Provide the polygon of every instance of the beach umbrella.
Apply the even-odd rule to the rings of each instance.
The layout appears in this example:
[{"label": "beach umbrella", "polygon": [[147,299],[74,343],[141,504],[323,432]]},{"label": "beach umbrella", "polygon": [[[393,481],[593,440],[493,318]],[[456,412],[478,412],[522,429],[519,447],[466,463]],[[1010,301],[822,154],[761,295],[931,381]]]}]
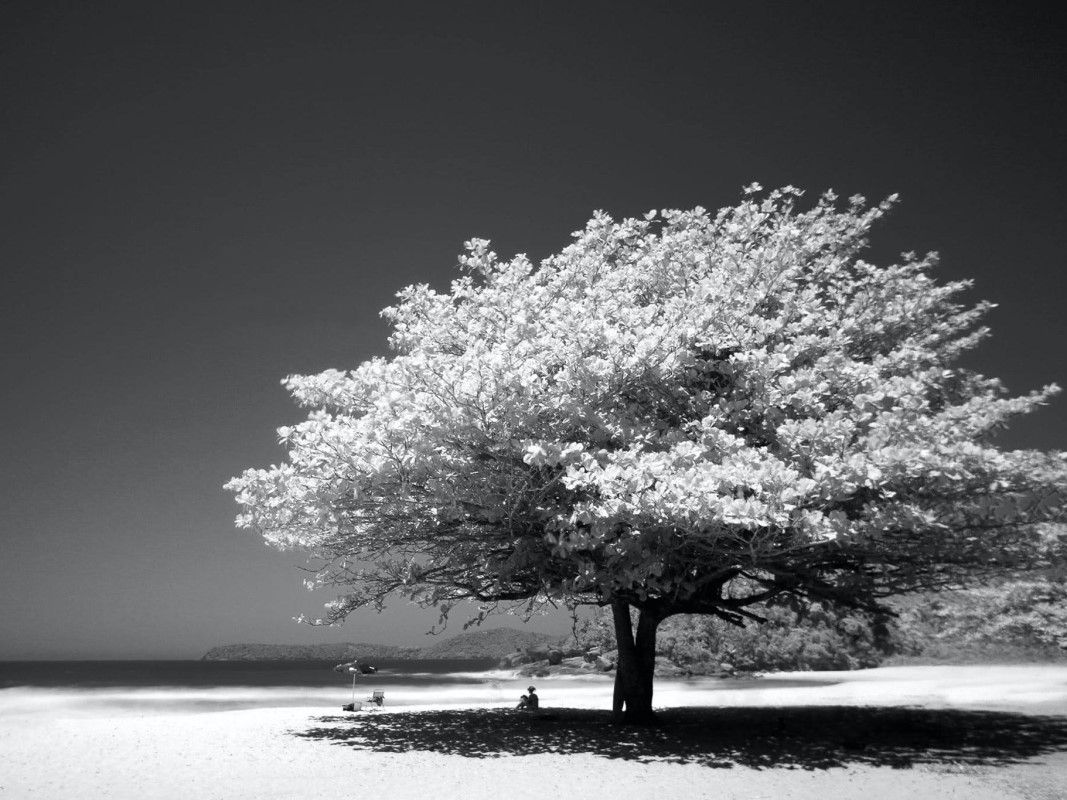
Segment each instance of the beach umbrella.
[{"label": "beach umbrella", "polygon": [[355,696],[356,676],[363,674],[376,674],[378,669],[370,665],[360,664],[357,659],[352,661],[343,663],[337,665],[332,669],[339,672],[347,673],[352,675],[352,691],[351,702],[354,707],[355,701]]},{"label": "beach umbrella", "polygon": [[357,676],[377,673],[377,668],[366,664],[360,664],[357,659],[352,661],[339,664],[332,668],[335,671],[350,674],[352,675],[352,692],[351,703],[354,708],[355,702],[355,689]]},{"label": "beach umbrella", "polygon": [[362,673],[358,660],[339,664],[334,667],[334,671],[349,673],[352,675],[352,692],[351,703],[355,704],[355,694],[356,676]]}]

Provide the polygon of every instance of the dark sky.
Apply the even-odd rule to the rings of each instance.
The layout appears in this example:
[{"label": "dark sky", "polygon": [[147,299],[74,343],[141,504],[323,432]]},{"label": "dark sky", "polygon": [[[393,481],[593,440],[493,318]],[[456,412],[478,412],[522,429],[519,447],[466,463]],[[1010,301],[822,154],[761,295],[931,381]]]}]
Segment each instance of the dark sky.
[{"label": "dark sky", "polygon": [[[231,523],[238,508],[221,486],[240,470],[282,460],[274,429],[302,418],[278,382],[288,374],[350,367],[387,349],[380,311],[404,285],[424,281],[446,289],[465,239],[489,237],[498,253],[541,258],[563,247],[596,209],[631,217],[652,209],[729,206],[751,181],[879,198],[897,191],[904,201],[875,238],[874,256],[884,261],[905,250],[942,252],[941,279],[975,278],[970,300],[991,299],[994,336],[968,363],[1022,393],[1054,381],[1065,384],[1067,31],[1062,20],[1028,3],[390,3],[50,3],[5,3],[0,14],[0,234],[3,457],[0,461],[0,658],[198,657],[211,645],[232,642],[372,641],[420,645],[433,617],[400,604],[386,615],[363,615],[336,631],[299,627],[290,617],[319,611],[323,599],[302,589],[299,553],[277,553]],[[1067,448],[1067,399],[1061,399],[1001,437],[1009,447]]]}]

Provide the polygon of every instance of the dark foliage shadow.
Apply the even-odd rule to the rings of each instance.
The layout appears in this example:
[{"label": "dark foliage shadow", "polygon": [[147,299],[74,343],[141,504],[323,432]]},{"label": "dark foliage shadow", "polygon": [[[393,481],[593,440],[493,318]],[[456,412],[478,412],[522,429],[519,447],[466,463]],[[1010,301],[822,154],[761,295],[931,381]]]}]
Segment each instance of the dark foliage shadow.
[{"label": "dark foliage shadow", "polygon": [[855,763],[904,769],[920,765],[1006,766],[1067,749],[1067,718],[983,711],[866,707],[764,707],[756,708],[680,708],[661,712],[658,725],[644,727],[615,724],[608,710],[553,709],[532,713],[509,710],[453,710],[315,718],[316,726],[293,735],[378,752],[423,751],[474,758],[553,753],[587,753],[610,759],[698,764],[708,767],[733,767],[822,769]]}]

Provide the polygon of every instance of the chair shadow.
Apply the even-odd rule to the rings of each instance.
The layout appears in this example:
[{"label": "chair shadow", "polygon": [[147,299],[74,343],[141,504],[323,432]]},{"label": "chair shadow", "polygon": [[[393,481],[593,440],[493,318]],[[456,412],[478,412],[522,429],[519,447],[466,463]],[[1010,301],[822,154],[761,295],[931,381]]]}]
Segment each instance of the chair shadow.
[{"label": "chair shadow", "polygon": [[314,718],[318,725],[292,735],[370,751],[398,753],[420,751],[471,758],[489,758],[518,755],[585,753],[609,759],[690,764],[714,768],[731,767],[817,769],[859,764],[905,769],[921,765],[1006,766],[1067,749],[1067,717],[945,709],[821,706],[817,707],[679,708],[662,711],[655,726],[628,726],[614,723],[610,711],[554,708],[535,713],[501,709],[447,710],[361,716],[329,716]]}]

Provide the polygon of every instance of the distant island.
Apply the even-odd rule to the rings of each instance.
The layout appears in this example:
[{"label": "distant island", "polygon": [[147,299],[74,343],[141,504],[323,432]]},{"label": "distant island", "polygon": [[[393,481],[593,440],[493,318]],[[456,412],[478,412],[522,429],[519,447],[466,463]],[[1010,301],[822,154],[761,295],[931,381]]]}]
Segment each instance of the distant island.
[{"label": "distant island", "polygon": [[498,628],[455,635],[424,648],[407,648],[390,645],[363,643],[338,643],[303,645],[257,644],[231,644],[211,648],[201,659],[209,661],[274,660],[333,660],[342,661],[467,659],[500,658],[507,654],[547,645],[560,644],[564,637],[510,628]]}]

